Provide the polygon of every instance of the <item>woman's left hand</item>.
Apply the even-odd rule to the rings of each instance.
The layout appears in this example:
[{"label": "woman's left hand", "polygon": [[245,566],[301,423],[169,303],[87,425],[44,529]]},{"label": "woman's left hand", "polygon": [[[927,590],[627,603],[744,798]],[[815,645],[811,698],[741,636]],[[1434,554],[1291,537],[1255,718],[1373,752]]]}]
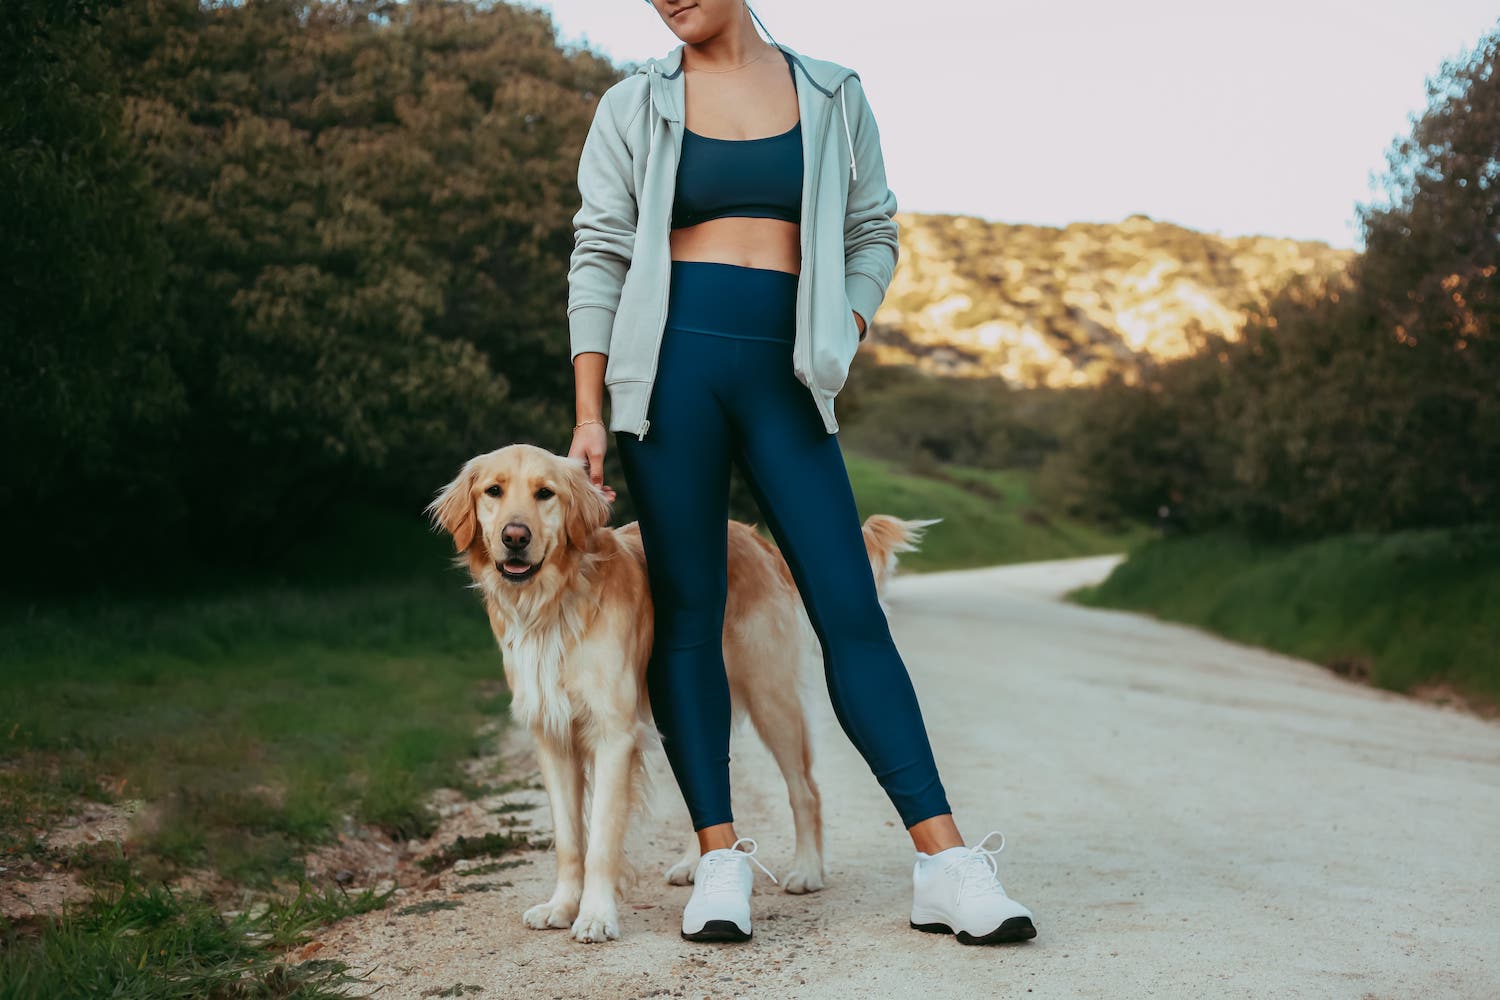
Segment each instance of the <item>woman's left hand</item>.
[{"label": "woman's left hand", "polygon": [[866,325],[864,320],[857,311],[851,310],[852,313],[855,319],[858,330],[862,338],[866,331]]}]

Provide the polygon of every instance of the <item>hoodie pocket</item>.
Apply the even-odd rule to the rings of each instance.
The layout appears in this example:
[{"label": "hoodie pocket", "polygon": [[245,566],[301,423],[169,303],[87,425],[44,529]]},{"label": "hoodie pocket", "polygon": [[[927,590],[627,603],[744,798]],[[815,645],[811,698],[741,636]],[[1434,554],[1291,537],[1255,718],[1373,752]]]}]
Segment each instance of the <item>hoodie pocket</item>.
[{"label": "hoodie pocket", "polygon": [[829,323],[820,335],[814,337],[811,363],[813,376],[818,387],[829,392],[838,392],[846,382],[852,361],[857,351],[859,342],[859,331],[848,296],[843,295],[842,323]]}]

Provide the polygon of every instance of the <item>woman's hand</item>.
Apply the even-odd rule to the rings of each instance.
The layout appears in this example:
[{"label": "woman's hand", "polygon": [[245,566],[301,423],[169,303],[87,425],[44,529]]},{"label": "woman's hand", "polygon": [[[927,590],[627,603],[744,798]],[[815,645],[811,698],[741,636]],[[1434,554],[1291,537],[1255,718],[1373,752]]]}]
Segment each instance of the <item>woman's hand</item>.
[{"label": "woman's hand", "polygon": [[866,329],[866,324],[864,320],[857,311],[851,310],[856,322],[857,327],[861,338],[865,335]]},{"label": "woman's hand", "polygon": [[598,422],[590,421],[574,428],[573,440],[568,454],[569,458],[580,457],[584,458],[588,467],[590,480],[601,489],[611,503],[615,502],[616,494],[614,490],[603,483],[603,473],[604,461],[608,440],[608,431],[604,424]]}]

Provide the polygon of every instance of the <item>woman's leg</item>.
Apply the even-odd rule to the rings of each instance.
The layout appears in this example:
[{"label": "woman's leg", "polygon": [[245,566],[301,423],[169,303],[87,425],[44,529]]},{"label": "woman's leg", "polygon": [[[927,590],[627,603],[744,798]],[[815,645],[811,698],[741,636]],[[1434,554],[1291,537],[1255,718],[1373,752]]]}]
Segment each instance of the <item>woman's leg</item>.
[{"label": "woman's leg", "polygon": [[697,941],[744,941],[750,939],[754,841],[743,851],[733,831],[729,784],[730,694],[723,656],[723,630],[728,587],[728,466],[734,447],[725,399],[742,377],[741,341],[724,333],[757,326],[755,316],[766,302],[757,270],[710,262],[673,261],[667,321],[648,413],[650,428],[644,440],[622,432],[616,439],[629,488],[637,507],[654,603],[655,634],[647,678],[650,701],[674,774],[686,800],[701,849],[693,893],[682,912],[682,937]]},{"label": "woman's leg", "polygon": [[961,845],[937,770],[914,688],[880,606],[859,517],[837,436],[828,434],[807,388],[793,375],[789,344],[747,343],[730,410],[738,463],[791,570],[823,649],[826,680],[837,720],[869,766],[908,829],[922,825],[912,836],[920,849],[949,839]]},{"label": "woman's leg", "polygon": [[728,364],[721,339],[670,328],[665,332],[648,412],[651,427],[643,440],[628,432],[616,433],[616,445],[640,526],[654,608],[654,641],[646,679],[655,722],[663,737],[665,752],[688,808],[695,830],[713,829],[732,823],[729,777],[730,695],[723,657],[722,638],[727,588],[727,533],[729,458],[728,427],[717,391]]},{"label": "woman's leg", "polygon": [[939,777],[913,685],[891,635],[878,596],[856,506],[837,436],[828,434],[809,392],[794,376],[789,338],[783,343],[745,341],[739,349],[738,379],[730,387],[727,410],[738,463],[789,565],[823,650],[826,678],[836,717],[896,808],[918,851],[913,868],[912,927],[955,934],[962,943],[1020,942],[1036,935],[1030,910],[1010,898],[1000,883],[988,837],[972,847],[963,846]]}]

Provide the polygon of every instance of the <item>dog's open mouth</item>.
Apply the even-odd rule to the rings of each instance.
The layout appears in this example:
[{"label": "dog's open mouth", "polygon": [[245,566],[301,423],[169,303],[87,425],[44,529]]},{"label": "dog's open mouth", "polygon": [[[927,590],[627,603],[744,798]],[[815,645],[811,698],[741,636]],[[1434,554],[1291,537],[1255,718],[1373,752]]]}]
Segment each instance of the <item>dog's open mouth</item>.
[{"label": "dog's open mouth", "polygon": [[514,582],[521,582],[531,578],[539,569],[544,559],[533,564],[517,558],[510,558],[496,563],[497,568],[507,580]]}]

